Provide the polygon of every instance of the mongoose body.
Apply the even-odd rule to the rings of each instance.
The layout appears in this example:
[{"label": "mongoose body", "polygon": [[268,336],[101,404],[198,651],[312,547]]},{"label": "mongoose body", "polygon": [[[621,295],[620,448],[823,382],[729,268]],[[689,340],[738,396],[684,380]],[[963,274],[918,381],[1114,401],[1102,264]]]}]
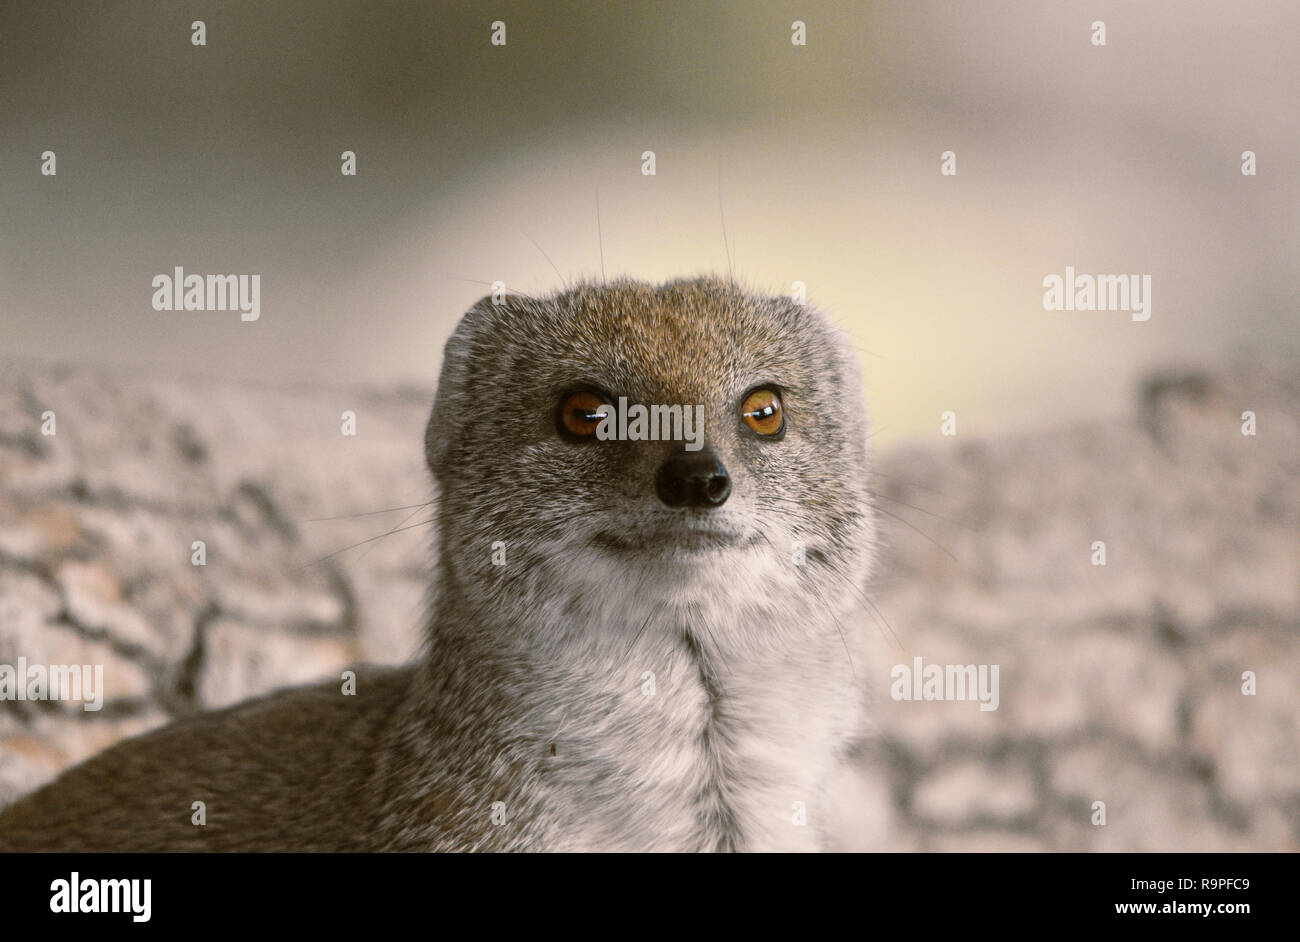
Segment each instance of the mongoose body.
[{"label": "mongoose body", "polygon": [[[581,285],[544,299],[482,300],[467,313],[448,342],[424,448],[437,489],[438,538],[426,651],[411,667],[359,673],[355,696],[343,696],[340,683],[289,691],[176,723],[109,749],[0,813],[0,850],[816,850],[825,838],[823,787],[857,731],[863,708],[863,671],[854,661],[866,624],[860,608],[875,551],[865,410],[855,356],[838,330],[813,306],[747,292],[729,281],[702,277],[655,286],[629,281]],[[688,452],[680,440],[598,437],[593,431],[619,396],[633,403],[704,406],[702,447]],[[207,823],[194,824],[193,804],[202,801]]]}]

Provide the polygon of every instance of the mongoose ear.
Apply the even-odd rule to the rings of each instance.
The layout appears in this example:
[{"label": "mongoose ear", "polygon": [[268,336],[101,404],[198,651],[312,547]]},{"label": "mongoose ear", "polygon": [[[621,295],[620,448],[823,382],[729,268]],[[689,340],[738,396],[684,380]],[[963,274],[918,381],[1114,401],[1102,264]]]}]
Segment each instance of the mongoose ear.
[{"label": "mongoose ear", "polygon": [[463,439],[463,417],[472,414],[470,388],[473,370],[481,371],[490,359],[490,328],[497,310],[490,295],[486,295],[474,304],[462,317],[445,346],[438,387],[425,434],[425,449],[426,463],[435,478],[442,478],[453,465]]}]

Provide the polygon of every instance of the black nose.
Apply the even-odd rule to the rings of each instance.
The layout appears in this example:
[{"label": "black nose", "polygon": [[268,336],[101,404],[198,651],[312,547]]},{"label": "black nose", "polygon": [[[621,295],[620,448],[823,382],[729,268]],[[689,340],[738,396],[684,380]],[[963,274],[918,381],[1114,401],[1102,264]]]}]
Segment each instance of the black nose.
[{"label": "black nose", "polygon": [[679,455],[669,458],[656,473],[656,489],[659,497],[667,506],[714,507],[722,505],[727,499],[731,490],[731,483],[726,468],[716,456],[708,452],[702,453]]}]

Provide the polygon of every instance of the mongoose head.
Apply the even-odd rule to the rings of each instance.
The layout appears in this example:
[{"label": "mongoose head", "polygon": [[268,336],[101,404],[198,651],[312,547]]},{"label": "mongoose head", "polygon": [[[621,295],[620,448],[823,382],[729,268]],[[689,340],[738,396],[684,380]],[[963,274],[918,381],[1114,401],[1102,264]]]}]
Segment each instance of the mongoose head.
[{"label": "mongoose head", "polygon": [[[759,297],[729,281],[700,277],[656,286],[629,280],[580,285],[546,298],[483,298],[464,316],[448,343],[426,439],[426,459],[439,488],[439,540],[444,579],[453,582],[460,604],[542,618],[625,623],[650,605],[715,622],[741,619],[796,622],[819,610],[840,608],[859,592],[869,573],[874,533],[868,487],[868,425],[856,357],[841,333],[817,309],[785,297]],[[608,440],[595,429],[603,415],[612,434],[620,400],[628,405],[695,407],[704,414],[694,441],[637,439]]]}]

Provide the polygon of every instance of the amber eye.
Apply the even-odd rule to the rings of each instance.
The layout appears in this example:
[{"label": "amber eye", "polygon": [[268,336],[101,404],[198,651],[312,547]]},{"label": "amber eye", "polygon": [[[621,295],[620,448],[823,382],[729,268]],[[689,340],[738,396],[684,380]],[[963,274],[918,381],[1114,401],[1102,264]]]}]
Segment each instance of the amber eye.
[{"label": "amber eye", "polygon": [[594,436],[600,423],[607,413],[601,407],[606,404],[602,397],[592,392],[577,392],[567,395],[560,406],[560,421],[563,428],[570,434],[577,437],[589,437]]},{"label": "amber eye", "polygon": [[760,389],[749,394],[742,405],[742,415],[746,423],[760,435],[769,436],[779,434],[784,429],[784,415],[779,397],[775,391],[770,389]]}]

